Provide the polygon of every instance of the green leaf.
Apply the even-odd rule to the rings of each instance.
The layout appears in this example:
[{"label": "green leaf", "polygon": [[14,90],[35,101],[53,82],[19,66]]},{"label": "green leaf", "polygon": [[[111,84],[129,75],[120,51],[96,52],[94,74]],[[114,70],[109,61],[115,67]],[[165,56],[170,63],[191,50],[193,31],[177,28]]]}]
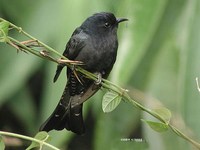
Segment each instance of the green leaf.
[{"label": "green leaf", "polygon": [[160,108],[153,109],[153,111],[157,114],[162,117],[162,119],[166,122],[164,123],[168,124],[171,118],[171,114],[170,110],[164,107]]},{"label": "green leaf", "polygon": [[0,136],[0,150],[4,150],[5,148],[5,144],[4,144],[2,136]]},{"label": "green leaf", "polygon": [[[34,138],[39,140],[43,141],[43,142],[48,140],[49,138],[49,136],[47,132],[43,131],[38,133],[37,133],[35,137]],[[43,146],[41,145],[43,144],[39,143],[32,141],[31,145],[25,150],[30,150],[34,148],[39,147],[39,148]]]},{"label": "green leaf", "polygon": [[102,107],[103,110],[106,114],[106,112],[110,112],[114,110],[119,104],[121,101],[121,96],[119,94],[112,92],[108,92],[103,96]]},{"label": "green leaf", "polygon": [[0,42],[6,42],[7,41],[7,37],[8,33],[9,23],[7,21],[3,21],[1,22],[0,23]]},{"label": "green leaf", "polygon": [[141,120],[150,126],[154,131],[159,132],[164,132],[168,130],[168,125],[161,122],[148,121],[146,120],[141,119]]}]

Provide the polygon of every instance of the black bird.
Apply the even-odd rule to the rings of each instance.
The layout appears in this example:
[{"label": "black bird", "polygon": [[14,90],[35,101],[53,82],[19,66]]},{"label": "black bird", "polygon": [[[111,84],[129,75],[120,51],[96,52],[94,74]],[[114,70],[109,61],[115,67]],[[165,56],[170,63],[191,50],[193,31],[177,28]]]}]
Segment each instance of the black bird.
[{"label": "black bird", "polygon": [[[117,34],[117,29],[120,22],[126,21],[129,19],[121,18],[117,18],[111,13],[105,12],[101,12],[93,15],[85,20],[80,27],[76,28],[66,46],[66,48],[63,54],[65,56],[69,59],[83,62],[85,64],[81,67],[88,71],[99,75],[99,79],[103,78],[107,78],[115,62],[116,58],[118,45]],[[40,130],[44,131],[57,130],[61,130],[65,128],[77,134],[83,134],[85,131],[84,123],[82,113],[83,102],[90,98],[94,94],[99,90],[101,84],[98,84],[94,81],[87,78],[77,71],[76,73],[71,69],[67,67],[67,75],[68,81],[62,96],[56,108],[52,114],[45,122],[41,127]],[[58,64],[56,73],[54,78],[54,82],[56,81],[60,73],[64,66]]]}]

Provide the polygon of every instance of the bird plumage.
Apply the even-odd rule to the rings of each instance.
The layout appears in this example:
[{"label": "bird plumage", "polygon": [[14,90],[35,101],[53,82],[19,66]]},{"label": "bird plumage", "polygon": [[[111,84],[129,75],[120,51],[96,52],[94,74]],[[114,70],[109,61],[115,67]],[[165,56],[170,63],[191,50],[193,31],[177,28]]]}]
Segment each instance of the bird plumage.
[{"label": "bird plumage", "polygon": [[[91,72],[101,74],[102,78],[107,78],[115,62],[116,58],[118,45],[117,36],[117,31],[118,23],[128,19],[121,19],[119,22],[112,13],[101,12],[103,13],[98,13],[86,19],[81,26],[76,29],[73,33],[69,41],[63,54],[66,57],[71,60],[75,60],[83,62],[85,64],[81,67]],[[59,130],[66,129],[78,134],[84,134],[85,130],[82,114],[83,103],[99,90],[100,85],[95,84],[95,82],[87,78],[80,73],[76,71],[77,77],[74,72],[74,71],[67,67],[67,75],[68,81],[62,96],[56,108],[50,117],[45,122],[41,127],[40,130],[49,131],[54,129]],[[55,82],[64,66],[62,65],[58,65],[54,79],[54,83]]]}]

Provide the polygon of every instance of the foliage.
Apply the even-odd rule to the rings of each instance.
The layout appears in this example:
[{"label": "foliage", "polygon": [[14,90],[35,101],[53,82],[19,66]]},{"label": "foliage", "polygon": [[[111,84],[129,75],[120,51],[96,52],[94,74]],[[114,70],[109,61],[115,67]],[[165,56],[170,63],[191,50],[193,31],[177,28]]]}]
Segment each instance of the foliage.
[{"label": "foliage", "polygon": [[[199,126],[200,122],[197,118],[199,113],[199,94],[196,88],[195,78],[199,76],[199,45],[200,34],[198,29],[200,22],[199,1],[195,0],[188,1],[184,0],[166,0],[162,1],[156,0],[152,1],[136,0],[115,1],[109,0],[97,1],[93,1],[88,5],[89,1],[61,1],[51,2],[45,1],[30,3],[23,0],[19,2],[12,2],[12,10],[10,7],[11,1],[0,0],[0,16],[9,20],[23,27],[27,31],[33,35],[61,52],[70,36],[76,26],[80,25],[83,19],[95,12],[104,11],[111,11],[118,16],[126,16],[130,20],[128,24],[120,27],[118,56],[117,61],[110,77],[112,81],[130,89],[129,93],[144,97],[141,103],[150,108],[155,108],[159,105],[163,105],[172,110],[172,123],[197,139],[200,137]],[[51,84],[55,69],[55,64],[43,61],[41,59],[24,54],[17,54],[9,47],[1,44],[0,67],[0,130],[7,129],[18,132],[25,133],[32,135],[36,133],[39,126],[53,110],[61,95],[66,82],[65,73],[63,73],[57,84]],[[146,120],[153,120],[150,116],[134,109],[122,101],[115,111],[108,114],[103,114],[101,107],[102,92],[101,92],[85,104],[86,120],[92,119],[93,125],[88,121],[87,125],[93,126],[84,137],[75,137],[70,133],[64,131],[60,132],[53,132],[49,133],[53,136],[51,143],[59,147],[68,145],[67,148],[73,147],[75,142],[79,141],[79,146],[86,138],[90,149],[108,149],[124,147],[131,147],[139,149],[145,149],[148,143],[148,149],[193,149],[190,145],[170,132],[166,132],[162,134],[156,133],[143,124],[141,125],[140,117]],[[129,142],[124,142],[120,139],[125,138],[143,138],[147,143]],[[11,114],[15,121],[16,127],[4,119],[5,117],[10,118]],[[134,93],[133,87],[139,89],[148,94],[142,95],[138,92]],[[156,97],[160,101],[154,100],[151,96]],[[89,148],[84,145],[83,148]]]}]

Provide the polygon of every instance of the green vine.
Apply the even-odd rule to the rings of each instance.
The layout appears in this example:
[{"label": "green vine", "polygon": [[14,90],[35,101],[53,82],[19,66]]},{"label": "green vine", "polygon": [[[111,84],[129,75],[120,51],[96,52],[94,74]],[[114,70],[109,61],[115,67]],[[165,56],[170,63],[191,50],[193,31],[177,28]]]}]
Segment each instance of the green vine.
[{"label": "green vine", "polygon": [[[67,58],[62,55],[52,48],[33,37],[24,31],[22,28],[15,25],[1,18],[0,19],[0,42],[3,42],[8,44],[17,49],[18,51],[29,52],[39,57],[61,64],[67,65],[68,67],[72,67],[72,65],[78,65],[75,67],[76,71],[80,72],[89,78],[93,80],[97,80],[97,75],[91,73],[81,68],[81,62],[68,60]],[[164,131],[165,129],[169,129],[182,138],[189,142],[197,148],[200,149],[200,143],[197,142],[182,132],[170,123],[171,116],[171,112],[167,109],[165,108],[163,109],[151,110],[142,105],[129,96],[128,92],[127,90],[122,88],[107,80],[103,79],[102,83],[102,87],[116,94],[122,98],[126,101],[130,103],[134,106],[147,113],[159,120],[159,122],[145,121],[151,128],[157,131]],[[48,146],[53,149],[58,149],[45,142],[25,136],[12,133],[7,133],[2,131],[1,130],[0,135],[11,136],[12,136],[29,140],[39,143],[43,143],[44,145]],[[21,42],[9,36],[8,35],[8,34],[10,30],[15,30],[17,31],[28,38],[28,40],[26,41]]]},{"label": "green vine", "polygon": [[[52,149],[53,150],[59,150],[59,149],[52,145],[46,142],[44,142],[48,139],[49,135],[45,132],[39,132],[36,136],[35,138],[29,137],[30,136],[25,136],[20,134],[12,133],[8,132],[0,131],[0,135],[8,136],[22,139],[30,141],[32,141],[32,145],[31,143],[30,148],[29,147],[25,150],[30,150],[30,149],[35,147],[39,147],[40,149],[41,150],[43,146],[46,146]],[[41,135],[42,133],[44,138],[43,139],[39,138],[39,139],[36,138],[39,133]],[[38,144],[33,144],[33,142],[37,143]]]}]

